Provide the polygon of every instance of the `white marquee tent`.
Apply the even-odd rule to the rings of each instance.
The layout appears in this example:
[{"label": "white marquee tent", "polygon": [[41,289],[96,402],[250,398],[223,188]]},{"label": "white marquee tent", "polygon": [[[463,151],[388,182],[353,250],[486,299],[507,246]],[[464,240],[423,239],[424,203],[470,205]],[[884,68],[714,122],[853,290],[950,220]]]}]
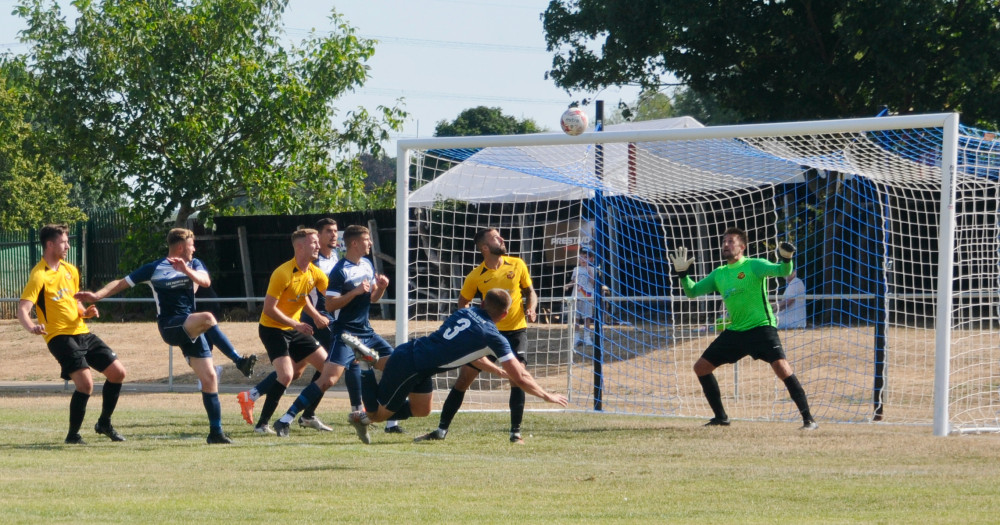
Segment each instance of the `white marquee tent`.
[{"label": "white marquee tent", "polygon": [[[427,207],[439,200],[450,199],[473,203],[496,202],[518,203],[551,200],[572,200],[592,198],[595,188],[602,188],[610,194],[623,193],[628,189],[636,191],[634,179],[629,189],[629,148],[625,143],[604,144],[604,170],[602,179],[598,179],[594,173],[596,147],[592,144],[522,147],[490,147],[482,149],[411,194],[410,205],[414,207]],[[688,190],[705,190],[724,186],[733,187],[735,177],[748,186],[761,183],[758,175],[769,180],[801,180],[802,169],[799,164],[778,158],[734,139],[705,142],[693,149],[683,141],[676,143],[665,142],[645,146],[633,154],[650,158],[653,162],[690,173]],[[606,131],[628,131],[698,128],[705,127],[691,116],[606,126]],[[746,170],[748,156],[758,164],[755,169]],[[727,166],[741,165],[739,171],[730,171]],[[654,193],[656,182],[646,183]],[[567,184],[566,180],[573,180],[577,184]]]}]

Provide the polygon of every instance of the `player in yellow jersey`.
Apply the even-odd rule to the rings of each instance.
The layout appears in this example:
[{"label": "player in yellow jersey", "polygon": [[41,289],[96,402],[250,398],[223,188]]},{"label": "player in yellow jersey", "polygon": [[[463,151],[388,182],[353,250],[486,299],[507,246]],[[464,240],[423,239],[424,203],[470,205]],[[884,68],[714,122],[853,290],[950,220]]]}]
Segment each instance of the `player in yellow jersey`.
[{"label": "player in yellow jersey", "polygon": [[[490,289],[499,288],[508,292],[512,298],[508,315],[496,323],[501,335],[507,339],[514,354],[521,363],[526,363],[524,354],[527,344],[527,321],[535,322],[537,299],[526,264],[519,258],[508,255],[504,240],[496,228],[488,228],[478,232],[473,240],[484,261],[467,276],[460,293],[458,308],[465,308],[477,297],[483,297]],[[438,429],[418,437],[413,441],[444,440],[452,420],[461,406],[466,392],[481,370],[467,363],[460,369],[459,376],[444,403]],[[510,442],[523,444],[521,433],[525,401],[525,393],[521,388],[511,385],[509,404],[511,415]],[[491,372],[503,376],[503,370],[492,364]],[[523,298],[527,298],[527,307],[522,306]]]},{"label": "player in yellow jersey", "polygon": [[268,424],[284,391],[291,382],[301,376],[307,364],[321,371],[328,356],[320,343],[313,337],[314,327],[300,319],[303,309],[310,316],[318,329],[325,329],[329,324],[329,319],[318,312],[309,297],[310,291],[317,290],[322,296],[328,285],[328,278],[313,262],[317,258],[320,248],[317,230],[306,228],[294,231],[291,237],[294,250],[294,257],[274,270],[270,278],[259,326],[259,336],[276,371],[250,390],[240,393],[237,398],[245,421],[253,425],[253,409],[255,401],[262,395],[267,395],[255,431],[262,434],[275,434]]},{"label": "player in yellow jersey", "polygon": [[[126,371],[114,352],[98,337],[90,332],[84,320],[99,315],[95,305],[86,308],[73,296],[80,290],[80,277],[77,268],[64,260],[69,248],[68,229],[65,225],[45,225],[40,232],[40,241],[43,247],[43,259],[32,269],[19,301],[17,317],[23,328],[33,334],[43,336],[50,352],[61,366],[61,377],[74,383],[75,389],[70,402],[70,423],[65,443],[70,444],[85,444],[79,433],[86,411],[86,407],[93,390],[92,366],[107,378],[102,390],[102,412],[95,426],[95,432],[108,436],[113,442],[125,440],[111,424],[111,418],[117,403]],[[29,316],[33,305],[36,311],[37,322]]]}]

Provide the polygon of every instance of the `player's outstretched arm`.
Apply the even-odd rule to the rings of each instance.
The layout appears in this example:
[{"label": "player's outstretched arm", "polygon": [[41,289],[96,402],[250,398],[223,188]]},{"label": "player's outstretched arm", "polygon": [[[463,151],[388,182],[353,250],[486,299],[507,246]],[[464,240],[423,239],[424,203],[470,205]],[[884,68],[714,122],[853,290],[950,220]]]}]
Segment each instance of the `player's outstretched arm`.
[{"label": "player's outstretched arm", "polygon": [[691,255],[686,247],[678,246],[674,253],[668,255],[668,259],[671,263],[674,273],[679,277],[681,286],[686,296],[692,298],[708,294],[715,291],[713,274],[710,274],[698,282],[694,282],[690,277],[695,260],[695,256]]},{"label": "player's outstretched arm", "polygon": [[754,261],[754,271],[762,275],[773,277],[784,277],[790,274],[794,269],[794,265],[793,260],[796,249],[793,245],[787,242],[781,242],[775,252],[779,259],[778,263],[771,262],[764,259],[759,259]]},{"label": "player's outstretched arm", "polygon": [[82,291],[74,294],[74,298],[85,303],[93,303],[110,296],[112,296],[130,287],[129,283],[124,278],[112,281],[96,292]]},{"label": "player's outstretched arm", "polygon": [[565,407],[568,405],[568,399],[564,396],[560,394],[553,394],[546,391],[540,386],[517,359],[508,359],[502,363],[503,369],[507,372],[508,378],[513,384],[519,387],[527,393],[540,398],[548,402],[556,404]]},{"label": "player's outstretched arm", "polygon": [[795,246],[790,243],[786,242],[781,242],[777,249],[777,254],[780,260],[784,262],[788,262],[792,260],[796,251]]},{"label": "player's outstretched arm", "polygon": [[681,246],[676,248],[675,253],[668,255],[668,257],[676,275],[680,278],[688,277],[692,271],[695,260],[692,254],[689,258],[688,249],[685,247]]},{"label": "player's outstretched arm", "polygon": [[497,366],[484,356],[468,364],[478,369],[478,370],[496,375],[502,378],[507,378],[508,376],[505,370]]}]

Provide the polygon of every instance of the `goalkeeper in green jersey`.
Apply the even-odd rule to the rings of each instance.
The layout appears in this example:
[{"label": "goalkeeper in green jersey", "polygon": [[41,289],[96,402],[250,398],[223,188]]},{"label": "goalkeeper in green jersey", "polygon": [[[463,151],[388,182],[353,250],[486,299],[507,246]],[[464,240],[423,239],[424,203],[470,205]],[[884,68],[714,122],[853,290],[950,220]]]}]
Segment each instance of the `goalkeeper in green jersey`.
[{"label": "goalkeeper in green jersey", "polygon": [[768,362],[779,379],[784,382],[804,421],[802,430],[812,430],[818,428],[809,410],[806,394],[786,358],[776,328],[776,318],[767,299],[767,278],[788,276],[793,270],[794,246],[786,242],[780,243],[777,253],[782,262],[778,264],[760,258],[748,258],[743,255],[748,243],[746,233],[739,228],[730,227],[723,234],[722,254],[727,263],[717,268],[702,280],[695,282],[689,277],[694,261],[685,247],[678,247],[669,258],[686,296],[692,298],[716,292],[721,294],[732,322],[709,346],[693,367],[715,416],[705,426],[728,426],[730,422],[722,403],[720,388],[713,372],[719,365],[735,363],[747,355]]}]

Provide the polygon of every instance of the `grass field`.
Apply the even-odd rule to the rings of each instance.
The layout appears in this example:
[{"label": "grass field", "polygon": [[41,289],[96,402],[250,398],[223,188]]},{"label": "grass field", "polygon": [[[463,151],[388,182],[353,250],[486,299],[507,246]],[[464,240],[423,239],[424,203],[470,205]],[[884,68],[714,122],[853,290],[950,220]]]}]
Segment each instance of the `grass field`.
[{"label": "grass field", "polygon": [[994,434],[933,438],[926,428],[877,425],[824,425],[818,432],[802,433],[792,424],[737,422],[730,428],[703,428],[700,420],[628,417],[572,413],[529,413],[526,417],[527,444],[519,447],[506,442],[507,414],[461,412],[447,441],[412,444],[415,433],[432,427],[437,419],[406,421],[408,435],[377,434],[374,445],[361,445],[350,427],[337,418],[332,434],[294,428],[289,439],[255,435],[236,415],[227,414],[224,424],[237,443],[230,446],[206,446],[204,414],[198,394],[131,394],[123,398],[114,421],[129,441],[115,444],[91,431],[100,400],[93,398],[84,431],[87,446],[63,446],[68,395],[0,393],[0,502],[4,523],[231,523],[235,522],[570,523],[696,522],[701,523],[914,523],[995,522],[1000,509],[999,437]]},{"label": "grass field", "polygon": [[[703,428],[701,419],[614,416],[582,413],[529,412],[525,422],[526,446],[507,443],[507,412],[461,412],[445,442],[414,444],[411,437],[435,427],[437,416],[404,422],[407,435],[377,434],[374,445],[362,445],[344,419],[348,405],[342,393],[325,398],[318,414],[336,428],[324,434],[294,426],[289,439],[255,435],[241,419],[232,394],[222,395],[224,426],[237,443],[230,446],[206,446],[207,423],[199,394],[123,393],[114,421],[129,441],[115,444],[91,430],[100,409],[100,395],[92,397],[83,430],[88,446],[63,446],[70,391],[54,393],[8,390],[0,392],[0,506],[3,523],[232,523],[236,522],[569,523],[697,522],[702,523],[993,523],[1000,512],[1000,434],[933,437],[930,427],[876,424],[823,424],[817,432],[801,433],[796,424],[737,421],[729,428]],[[118,351],[129,371],[129,385],[164,382],[165,350],[151,325],[111,323],[93,327]],[[0,381],[57,381],[57,367],[41,341],[8,320],[0,324],[0,350],[6,362]],[[230,336],[239,348],[257,349],[254,330],[231,325]],[[251,384],[222,359],[226,367],[222,380],[230,386]],[[178,384],[194,383],[188,369],[178,358],[175,369]],[[292,401],[282,400],[278,414]]]}]

